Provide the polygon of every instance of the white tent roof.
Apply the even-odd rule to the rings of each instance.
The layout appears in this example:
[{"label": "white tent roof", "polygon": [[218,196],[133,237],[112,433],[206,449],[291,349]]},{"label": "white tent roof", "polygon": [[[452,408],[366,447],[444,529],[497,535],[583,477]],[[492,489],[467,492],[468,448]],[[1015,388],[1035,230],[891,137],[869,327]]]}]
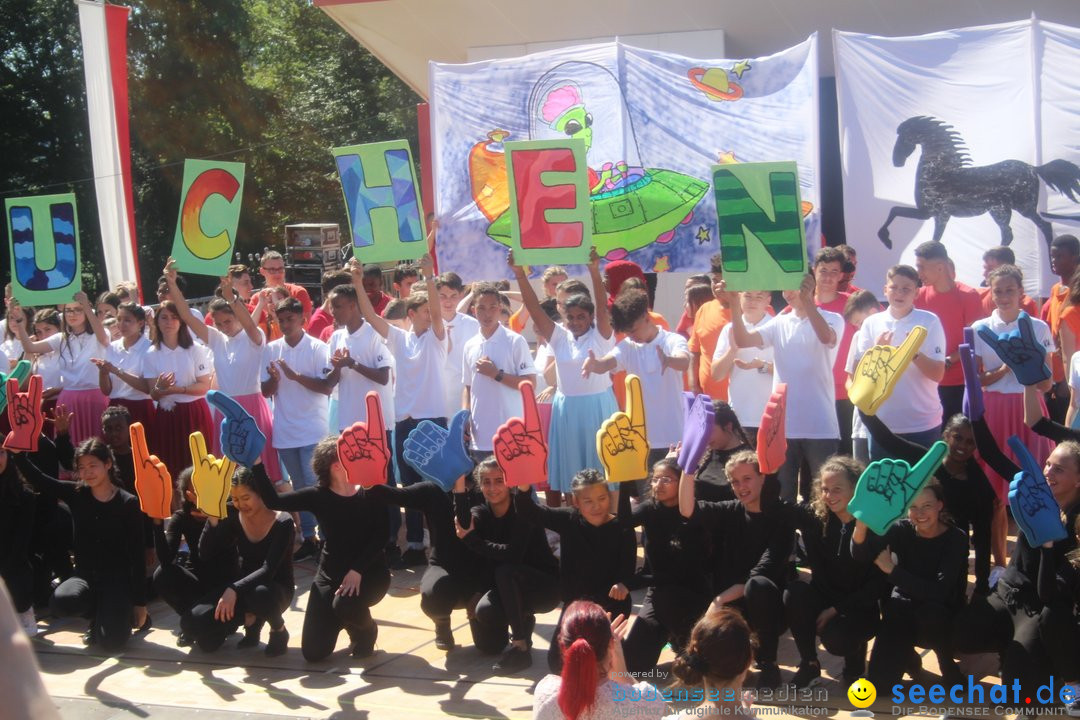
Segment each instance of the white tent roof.
[{"label": "white tent roof", "polygon": [[[428,61],[460,63],[484,57],[520,55],[538,46],[563,45],[618,36],[678,33],[697,31],[723,31],[722,53],[714,55],[732,58],[766,55],[795,44],[816,30],[820,34],[822,74],[832,75],[831,29],[835,29],[899,36],[1024,19],[1033,13],[1041,19],[1080,27],[1080,2],[1073,0],[705,0],[313,0],[317,5],[426,100],[428,96]],[[511,46],[506,53],[493,52],[492,46]]]}]

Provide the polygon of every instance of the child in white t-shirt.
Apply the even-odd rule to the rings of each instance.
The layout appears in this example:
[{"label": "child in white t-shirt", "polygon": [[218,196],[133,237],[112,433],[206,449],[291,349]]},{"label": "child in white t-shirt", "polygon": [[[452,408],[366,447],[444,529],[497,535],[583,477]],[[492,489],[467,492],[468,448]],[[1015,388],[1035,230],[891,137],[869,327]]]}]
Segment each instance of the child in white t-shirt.
[{"label": "child in white t-shirt", "polygon": [[666,455],[671,445],[681,441],[684,423],[683,374],[690,365],[690,354],[686,338],[658,327],[649,315],[648,296],[644,291],[632,289],[619,293],[611,309],[611,323],[615,331],[626,335],[609,354],[597,359],[592,351],[583,364],[583,373],[587,378],[590,374],[622,371],[636,375],[640,380],[645,412],[647,440],[650,447],[649,467]]},{"label": "child in white t-shirt", "polygon": [[[901,376],[889,397],[878,410],[877,416],[897,435],[927,448],[941,438],[942,407],[937,385],[945,373],[945,333],[939,318],[931,312],[913,307],[919,284],[917,271],[909,265],[895,265],[887,273],[884,295],[889,307],[885,311],[867,316],[851,344],[854,348],[847,367],[849,378],[853,378],[859,361],[866,352],[876,345],[900,346],[917,326],[925,327],[927,334],[920,349]],[[881,459],[885,454],[872,437],[868,440],[871,460]]]},{"label": "child in white t-shirt", "polygon": [[[732,329],[729,323],[721,330],[712,359],[711,373],[713,380],[719,382],[730,376],[729,393],[729,403],[735,412],[740,424],[751,437],[756,436],[757,429],[772,391],[773,381],[773,348],[737,348],[731,339]],[[751,291],[741,293],[740,299],[743,322],[748,330],[756,330],[771,319],[766,310],[771,300],[771,293],[767,291]]]},{"label": "child in white t-shirt", "polygon": [[[838,314],[818,309],[814,301],[815,279],[808,273],[798,291],[783,291],[792,312],[783,312],[754,329],[748,329],[741,315],[733,312],[730,332],[735,346],[741,348],[772,348],[774,352],[773,387],[782,382],[787,385],[785,422],[787,453],[784,465],[778,473],[781,498],[792,503],[796,500],[799,472],[804,459],[808,462],[813,476],[824,460],[837,452],[840,435],[835,408],[835,387],[832,372],[839,340],[843,333],[844,319]],[[724,293],[730,307],[740,302],[735,293]],[[803,495],[809,500],[808,482]]]},{"label": "child in white t-shirt", "polygon": [[[447,361],[447,336],[440,311],[428,299],[437,297],[432,258],[426,254],[419,262],[420,274],[416,286],[423,282],[427,291],[418,291],[415,286],[404,299],[410,330],[403,330],[378,315],[363,288],[363,265],[354,259],[349,265],[361,312],[366,322],[386,342],[395,364],[395,398],[394,453],[398,476],[404,487],[423,481],[423,477],[403,458],[405,439],[422,420],[429,420],[446,427],[444,378],[443,371]],[[425,565],[423,516],[420,511],[411,510],[406,513],[407,539],[408,547],[402,559],[406,565]],[[390,539],[396,541],[401,521],[400,512],[391,509]]]}]

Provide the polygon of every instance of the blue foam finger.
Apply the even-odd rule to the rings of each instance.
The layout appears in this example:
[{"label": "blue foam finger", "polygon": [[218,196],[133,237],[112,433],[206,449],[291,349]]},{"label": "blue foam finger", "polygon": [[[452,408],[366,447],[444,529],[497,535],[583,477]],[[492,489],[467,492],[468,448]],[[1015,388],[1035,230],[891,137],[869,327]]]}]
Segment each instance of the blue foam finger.
[{"label": "blue foam finger", "polygon": [[472,471],[473,464],[464,444],[464,428],[468,421],[470,413],[466,410],[461,410],[452,418],[448,430],[429,420],[423,421],[416,426],[405,440],[403,457],[423,478],[437,483],[445,490],[450,491],[458,478]]},{"label": "blue foam finger", "polygon": [[1041,475],[1035,477],[1026,472],[1020,472],[1015,475],[1009,487],[1008,499],[1016,522],[1031,547],[1036,548],[1048,542],[1055,542],[1067,538],[1067,531],[1061,520],[1060,508],[1047,482]]},{"label": "blue foam finger", "polygon": [[265,434],[259,429],[255,420],[243,407],[227,394],[214,390],[207,392],[207,402],[224,415],[220,425],[219,437],[222,453],[235,463],[247,467],[252,467],[261,455],[266,443]]}]

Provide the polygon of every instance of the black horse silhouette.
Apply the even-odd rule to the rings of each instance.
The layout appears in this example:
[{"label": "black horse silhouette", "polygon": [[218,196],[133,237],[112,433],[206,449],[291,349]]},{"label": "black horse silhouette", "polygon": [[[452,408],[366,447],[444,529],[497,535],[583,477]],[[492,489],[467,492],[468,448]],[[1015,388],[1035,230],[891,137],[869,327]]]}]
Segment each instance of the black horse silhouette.
[{"label": "black horse silhouette", "polygon": [[1080,202],[1080,167],[1069,161],[1058,159],[1037,167],[1018,160],[1008,160],[991,165],[973,167],[963,140],[953,127],[935,118],[917,115],[904,121],[898,126],[892,164],[900,168],[918,145],[922,146],[915,184],[916,207],[895,206],[890,211],[887,219],[877,235],[887,248],[892,248],[888,227],[896,217],[935,220],[933,240],[940,241],[950,217],[973,217],[988,212],[1000,228],[1002,245],[1009,245],[1014,237],[1010,224],[1012,210],[1030,219],[1042,232],[1048,245],[1052,242],[1052,226],[1037,210],[1040,178],[1050,187],[1066,195],[1074,202]]}]

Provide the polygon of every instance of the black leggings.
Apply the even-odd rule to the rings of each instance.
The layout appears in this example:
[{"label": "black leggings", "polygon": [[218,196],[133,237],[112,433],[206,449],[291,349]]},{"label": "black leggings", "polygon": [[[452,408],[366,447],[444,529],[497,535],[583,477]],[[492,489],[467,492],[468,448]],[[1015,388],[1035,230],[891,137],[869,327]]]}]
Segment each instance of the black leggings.
[{"label": "black leggings", "polygon": [[758,638],[759,644],[755,657],[761,663],[776,663],[779,638],[784,629],[784,613],[782,591],[773,581],[763,576],[752,576],[745,584],[743,597],[731,604],[739,609]]},{"label": "black leggings", "polygon": [[272,630],[284,625],[283,613],[292,601],[293,590],[277,584],[264,585],[260,584],[243,590],[237,594],[233,617],[228,623],[215,620],[214,612],[225,587],[206,593],[196,602],[187,615],[181,617],[181,628],[204,652],[212,652],[220,648],[228,636],[241,625],[246,613],[252,613],[258,621],[266,621]]},{"label": "black leggings", "polygon": [[[875,633],[879,620],[877,606],[860,609],[848,615],[837,614],[825,623],[820,634],[822,644],[827,652],[845,658],[845,670],[861,675],[865,669],[867,645],[869,640]],[[802,581],[793,581],[788,583],[783,595],[787,621],[802,662],[817,661],[817,618],[826,608],[835,607],[835,603],[811,585]]]},{"label": "black leggings", "polygon": [[340,631],[344,629],[352,641],[367,648],[373,648],[377,637],[377,626],[369,610],[384,597],[389,587],[391,579],[389,570],[384,565],[379,568],[370,568],[362,574],[358,595],[334,595],[341,583],[341,578],[332,579],[319,571],[312,584],[304,619],[301,647],[304,658],[312,662],[324,659],[334,651]]},{"label": "black leggings", "polygon": [[31,562],[33,569],[33,600],[35,605],[45,605],[49,603],[52,592],[51,580],[55,576],[63,582],[73,575],[71,556],[73,544],[73,527],[70,512],[65,506],[56,505],[51,508],[39,508],[35,517],[35,522],[30,545]]},{"label": "black leggings", "polygon": [[[549,648],[547,659],[550,672],[557,675],[561,674],[563,663],[559,639],[563,617],[570,602],[564,602],[557,621]],[[602,607],[614,620],[619,614],[629,618],[632,610],[632,600],[629,593],[624,600],[615,600],[606,596],[600,599],[586,598],[592,600]]]},{"label": "black leggings", "polygon": [[92,583],[80,577],[71,577],[60,584],[53,593],[50,604],[53,615],[57,617],[82,617],[91,620],[90,630],[94,640],[106,653],[121,649],[131,635],[134,605],[131,596],[131,578],[109,578],[96,580]]},{"label": "black leggings", "polygon": [[1033,602],[1017,602],[1016,598],[1007,601],[1001,594],[1010,590],[1004,583],[999,583],[994,593],[986,597],[977,597],[957,616],[954,626],[956,648],[963,652],[998,652],[1001,656],[1002,681],[1007,684],[1019,680],[1028,696],[1035,697],[1036,686],[1046,682],[1048,676],[1053,675],[1065,682],[1080,680],[1080,660],[1077,649],[1080,645],[1075,618],[1067,602],[1057,603],[1037,609],[1029,607]]},{"label": "black leggings", "polygon": [[664,645],[670,641],[673,650],[677,653],[684,649],[693,626],[709,606],[713,596],[694,592],[680,586],[665,585],[649,587],[639,612],[623,644],[623,651],[628,671],[635,673],[643,673],[655,667]]},{"label": "black leggings", "polygon": [[206,592],[206,583],[202,583],[196,575],[185,567],[176,564],[160,565],[155,571],[153,577],[153,586],[158,594],[178,615],[182,616],[187,613]]},{"label": "black leggings", "polygon": [[485,589],[477,579],[466,573],[456,572],[452,573],[442,566],[430,565],[425,571],[421,581],[421,609],[428,617],[437,622],[449,619],[453,610],[468,607],[472,598],[481,594]]},{"label": "black leggings", "polygon": [[934,652],[947,683],[951,680],[948,674],[958,672],[953,657],[952,634],[953,611],[939,603],[914,600],[902,597],[890,597],[884,602],[882,618],[869,662],[869,678],[876,687],[890,687],[901,679],[905,671],[917,656],[916,647],[931,648]]},{"label": "black leggings", "polygon": [[20,614],[33,608],[34,584],[34,576],[33,569],[29,560],[24,557],[21,561],[13,562],[10,567],[4,569],[0,574],[10,593],[15,611]]},{"label": "black leggings", "polygon": [[[483,595],[475,609],[474,641],[481,652],[494,653],[501,651],[510,639],[527,641],[531,646],[531,638],[535,625],[535,614],[551,611],[559,604],[559,583],[556,575],[530,566],[507,562],[495,568],[495,587]],[[512,633],[507,634],[507,625]]]}]

